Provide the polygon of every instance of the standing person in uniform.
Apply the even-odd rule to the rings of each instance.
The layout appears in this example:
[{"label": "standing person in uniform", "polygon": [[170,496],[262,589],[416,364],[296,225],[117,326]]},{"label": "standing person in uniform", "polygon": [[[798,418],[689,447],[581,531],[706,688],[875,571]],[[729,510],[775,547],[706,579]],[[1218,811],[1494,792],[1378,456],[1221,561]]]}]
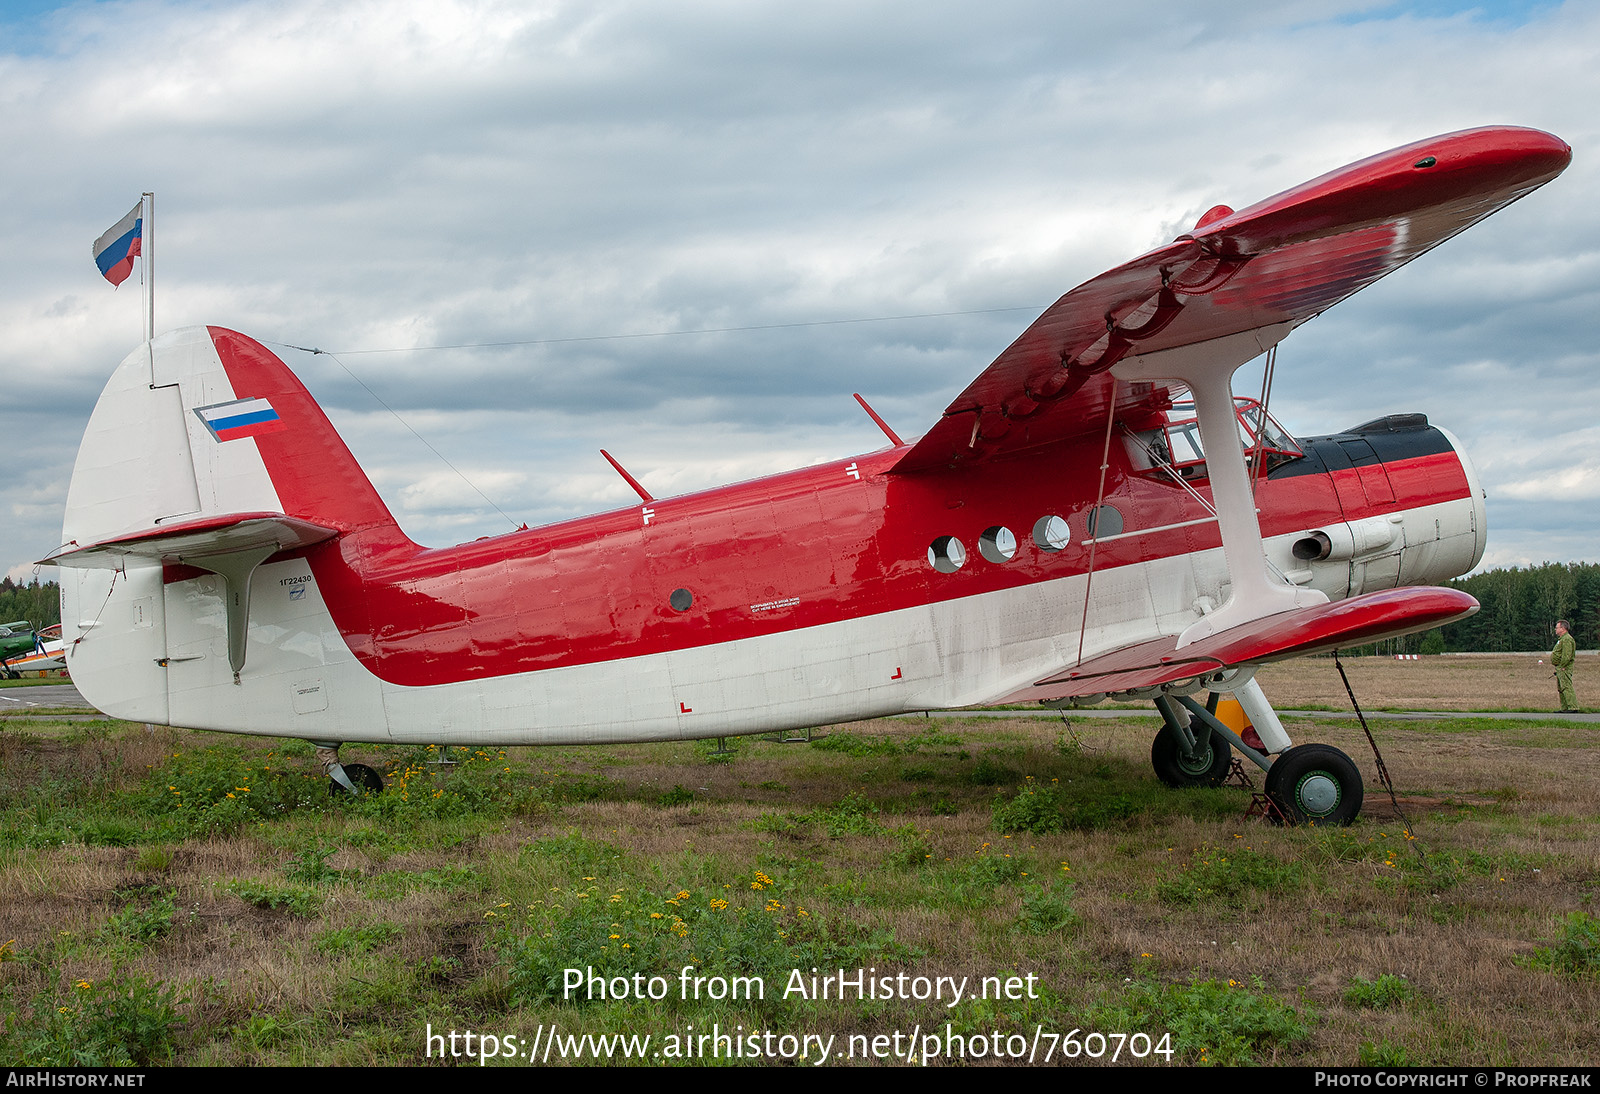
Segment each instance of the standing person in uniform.
[{"label": "standing person in uniform", "polygon": [[1569,634],[1568,623],[1564,620],[1559,620],[1555,625],[1555,633],[1559,637],[1551,654],[1551,662],[1554,667],[1558,687],[1560,703],[1560,712],[1576,712],[1577,702],[1573,685],[1573,670],[1576,648],[1575,639]]}]

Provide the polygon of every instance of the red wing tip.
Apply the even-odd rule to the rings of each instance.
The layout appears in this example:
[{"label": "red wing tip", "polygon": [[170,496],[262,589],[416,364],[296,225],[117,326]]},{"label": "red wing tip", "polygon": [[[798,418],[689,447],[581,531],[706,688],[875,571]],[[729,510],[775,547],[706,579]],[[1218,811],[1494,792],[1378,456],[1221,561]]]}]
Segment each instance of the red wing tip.
[{"label": "red wing tip", "polygon": [[[1323,214],[1310,212],[1337,202],[1342,218],[1362,214],[1379,219],[1409,213],[1419,201],[1424,205],[1457,192],[1509,195],[1542,185],[1560,174],[1571,161],[1571,147],[1562,139],[1541,130],[1512,126],[1490,126],[1443,134],[1407,144],[1346,165],[1221,218],[1203,222],[1181,239],[1194,238],[1219,251],[1248,253],[1256,248],[1277,244],[1279,232],[1326,228]],[[1233,248],[1228,245],[1230,235],[1242,233]],[[1343,208],[1351,200],[1360,203],[1353,209]],[[1267,237],[1255,239],[1265,228]]]}]

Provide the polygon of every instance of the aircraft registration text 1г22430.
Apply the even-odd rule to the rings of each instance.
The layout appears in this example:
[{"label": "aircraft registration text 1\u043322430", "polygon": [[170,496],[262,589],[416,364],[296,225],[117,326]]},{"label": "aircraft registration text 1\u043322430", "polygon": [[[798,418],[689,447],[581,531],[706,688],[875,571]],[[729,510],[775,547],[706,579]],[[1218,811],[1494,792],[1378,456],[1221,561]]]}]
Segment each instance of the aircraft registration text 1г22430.
[{"label": "aircraft registration text 1\u043322430", "polygon": [[[1347,756],[1322,744],[1292,745],[1252,677],[1261,663],[1431,628],[1477,610],[1468,594],[1430,586],[1474,567],[1486,542],[1482,489],[1459,443],[1420,414],[1390,416],[1329,436],[1291,439],[1254,400],[1233,397],[1231,374],[1320,312],[1557,176],[1571,159],[1567,144],[1541,131],[1496,126],[1435,137],[1358,162],[1239,211],[1215,207],[1190,232],[1065,294],[973,381],[920,439],[871,453],[731,486],[642,505],[443,549],[422,548],[405,535],[306,389],[276,356],[251,338],[215,326],[172,331],[140,346],[117,369],[92,412],[70,485],[59,564],[70,671],[86,698],[109,714],[142,722],[312,739],[337,784],[374,783],[371,770],[338,762],[340,742],[563,744],[720,737],[994,701],[1152,697],[1165,722],[1151,749],[1158,775],[1176,786],[1219,782],[1235,748],[1267,771],[1268,790],[1290,819],[1350,820],[1361,805],[1361,776]],[[1236,695],[1254,728],[1240,737],[1193,697],[1202,690]]]}]

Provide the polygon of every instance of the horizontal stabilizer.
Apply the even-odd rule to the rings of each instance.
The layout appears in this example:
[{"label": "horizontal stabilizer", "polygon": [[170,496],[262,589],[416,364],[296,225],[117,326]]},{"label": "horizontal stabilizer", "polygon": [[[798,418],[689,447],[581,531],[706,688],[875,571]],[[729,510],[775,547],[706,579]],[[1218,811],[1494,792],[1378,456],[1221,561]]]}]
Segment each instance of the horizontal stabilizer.
[{"label": "horizontal stabilizer", "polygon": [[129,559],[165,564],[188,564],[218,574],[227,585],[224,597],[229,660],[236,682],[245,662],[248,631],[251,579],[257,567],[276,554],[321,543],[339,534],[338,530],[279,513],[237,513],[206,517],[110,538],[84,546],[72,544],[42,562],[68,568],[124,570]]},{"label": "horizontal stabilizer", "polygon": [[338,530],[279,513],[235,513],[182,522],[116,537],[86,545],[69,543],[53,555],[41,560],[41,564],[73,568],[122,569],[128,559],[175,564],[202,558],[271,549],[271,553],[297,549],[325,541],[338,534]]},{"label": "horizontal stabilizer", "polygon": [[1434,628],[1476,613],[1479,603],[1466,592],[1437,586],[1392,589],[1270,616],[1220,633],[1178,649],[1176,636],[1159,638],[1098,656],[1003,698],[1004,703],[1079,697],[1172,684],[1239,666],[1255,665],[1347,647]]}]

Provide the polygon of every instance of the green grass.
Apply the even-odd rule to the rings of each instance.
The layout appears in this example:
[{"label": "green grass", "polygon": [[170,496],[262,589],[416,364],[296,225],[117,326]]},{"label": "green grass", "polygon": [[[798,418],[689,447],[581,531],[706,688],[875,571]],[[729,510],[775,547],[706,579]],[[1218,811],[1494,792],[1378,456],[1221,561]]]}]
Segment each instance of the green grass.
[{"label": "green grass", "polygon": [[225,885],[226,891],[248,904],[261,909],[286,912],[291,915],[308,918],[315,916],[322,907],[323,897],[316,892],[302,886],[286,885],[250,880],[234,880]]},{"label": "green grass", "polygon": [[1236,908],[1259,907],[1263,902],[1261,896],[1292,892],[1305,884],[1308,871],[1299,861],[1282,859],[1244,847],[1202,846],[1189,855],[1189,860],[1161,878],[1155,888],[1155,896],[1164,904],[1180,907],[1213,906],[1221,903]]},{"label": "green grass", "polygon": [[352,926],[326,930],[318,934],[315,943],[318,949],[331,954],[351,955],[386,949],[403,935],[403,928],[396,923],[380,922],[372,924]]},{"label": "green grass", "polygon": [[1389,1008],[1402,1006],[1414,998],[1416,992],[1405,978],[1386,973],[1373,980],[1358,976],[1353,978],[1344,993],[1343,1000],[1347,1006],[1363,1008]]},{"label": "green grass", "polygon": [[1090,1014],[1090,1021],[1105,1029],[1170,1029],[1177,1063],[1205,1066],[1245,1066],[1271,1062],[1311,1037],[1310,1015],[1269,995],[1258,978],[1247,985],[1236,981],[1196,980],[1186,984],[1133,983]]},{"label": "green grass", "polygon": [[[0,938],[0,1057],[17,1064],[404,1065],[428,1062],[423,1029],[684,1034],[716,1026],[850,1040],[931,1028],[994,1041],[1076,1031],[1081,1056],[1087,1033],[1142,1035],[1118,1061],[1194,1064],[1568,1064],[1594,1058],[1600,1038],[1587,1017],[1600,1002],[1593,903],[1596,778],[1559,726],[1534,758],[1476,746],[1434,759],[1439,735],[1415,722],[1376,723],[1403,789],[1480,803],[1418,810],[1415,843],[1391,821],[1364,820],[1352,829],[1281,829],[1243,820],[1244,790],[1169,792],[1148,772],[1149,721],[1090,726],[1068,741],[1056,719],[969,719],[936,728],[911,719],[840,729],[808,745],[745,739],[725,764],[694,743],[584,749],[451,749],[456,767],[438,769],[428,748],[362,747],[345,755],[386,772],[388,790],[360,800],[331,795],[305,744],[72,723],[0,735],[0,883],[6,894]],[[1014,997],[927,1000],[785,993],[813,970],[1000,981],[1031,978],[1035,989]],[[572,995],[570,971],[668,986],[661,998]],[[1564,779],[1531,782],[1514,766],[1562,748]],[[1573,999],[1560,1009],[1529,1007],[1555,984]],[[711,996],[737,978],[761,991]]]},{"label": "green grass", "polygon": [[1531,967],[1574,977],[1593,978],[1600,977],[1600,917],[1578,910],[1566,916],[1562,922],[1558,938],[1550,940],[1550,944],[1537,948],[1528,963]]},{"label": "green grass", "polygon": [[137,977],[116,976],[100,983],[77,980],[59,1007],[38,1009],[30,1017],[19,1019],[14,1015],[6,1030],[6,1040],[18,1053],[10,1059],[25,1066],[68,1067],[130,1067],[169,1063],[175,1054],[176,1038],[186,997],[172,988]]}]

